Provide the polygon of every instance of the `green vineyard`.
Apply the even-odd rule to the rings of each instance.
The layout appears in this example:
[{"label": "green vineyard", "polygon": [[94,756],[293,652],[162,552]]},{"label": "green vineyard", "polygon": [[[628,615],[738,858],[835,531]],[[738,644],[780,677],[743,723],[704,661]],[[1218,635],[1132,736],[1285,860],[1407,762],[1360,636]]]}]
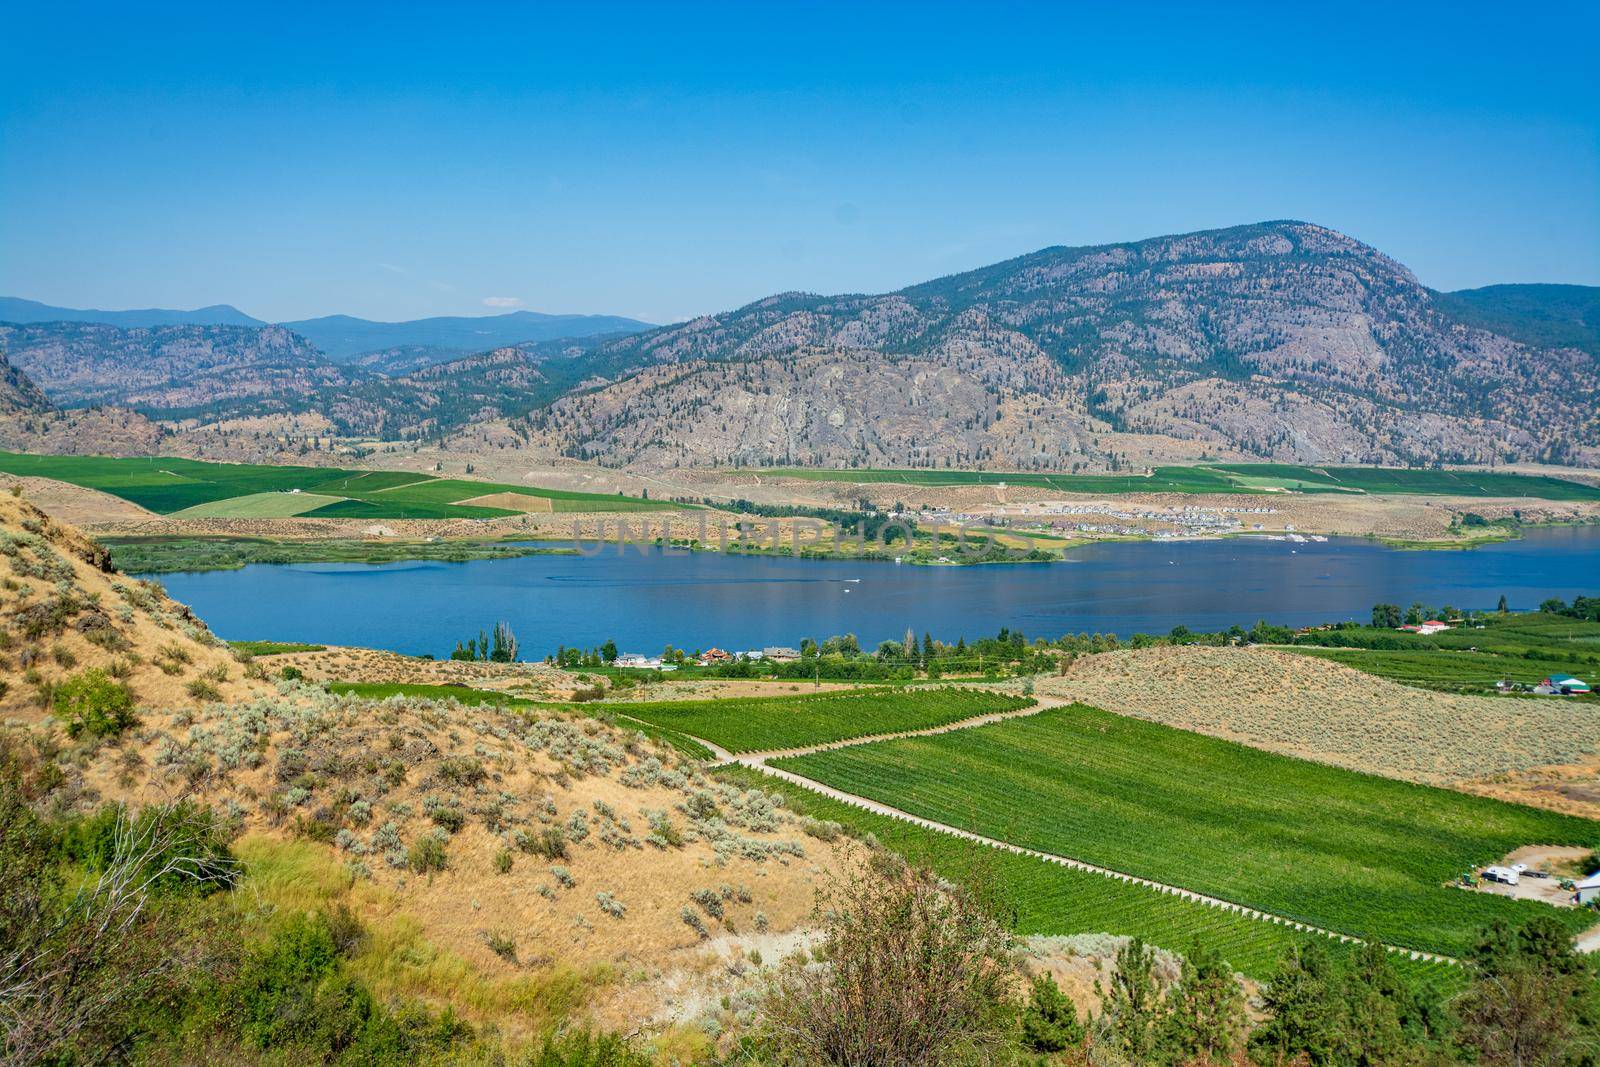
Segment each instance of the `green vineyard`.
[{"label": "green vineyard", "polygon": [[661,727],[701,738],[735,753],[794,748],[865,736],[930,728],[970,718],[1024,708],[1033,703],[1030,699],[973,689],[924,687],[913,689],[872,689],[788,697],[626,703],[613,705],[614,710]]},{"label": "green vineyard", "polygon": [[1538,844],[1600,845],[1600,823],[1302,761],[1081,706],[1070,706],[973,730],[852,747],[774,762],[776,766],[911,813],[1021,845],[1211,895],[1332,930],[1455,956],[1468,950],[1476,931],[1496,920],[1551,914],[1576,931],[1594,924],[1591,913],[1461,890],[1448,884],[1469,868],[1497,860],[1520,845]]},{"label": "green vineyard", "polygon": [[[1024,935],[1065,935],[1099,933],[1139,937],[1174,952],[1187,953],[1198,943],[1217,949],[1238,971],[1258,980],[1268,978],[1287,948],[1310,935],[1283,924],[1266,921],[1110,877],[999,850],[848,805],[747,767],[729,766],[714,772],[724,781],[783,795],[789,808],[810,817],[839,823],[858,836],[873,835],[880,843],[914,863],[927,865],[948,879],[995,882],[1006,904],[1016,912],[1016,931]],[[1410,983],[1450,989],[1462,981],[1458,969],[1444,964],[1398,958],[1395,962]],[[1336,951],[1349,951],[1342,943],[1329,941]]]}]

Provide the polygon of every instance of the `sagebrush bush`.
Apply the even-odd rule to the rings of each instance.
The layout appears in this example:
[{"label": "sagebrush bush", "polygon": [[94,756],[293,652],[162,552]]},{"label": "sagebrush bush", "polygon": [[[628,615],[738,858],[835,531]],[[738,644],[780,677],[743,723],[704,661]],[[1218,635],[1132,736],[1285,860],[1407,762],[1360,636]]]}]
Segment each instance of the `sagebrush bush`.
[{"label": "sagebrush bush", "polygon": [[448,857],[443,843],[434,835],[425,835],[412,844],[407,854],[408,865],[413,872],[426,873],[445,870],[448,865]]}]

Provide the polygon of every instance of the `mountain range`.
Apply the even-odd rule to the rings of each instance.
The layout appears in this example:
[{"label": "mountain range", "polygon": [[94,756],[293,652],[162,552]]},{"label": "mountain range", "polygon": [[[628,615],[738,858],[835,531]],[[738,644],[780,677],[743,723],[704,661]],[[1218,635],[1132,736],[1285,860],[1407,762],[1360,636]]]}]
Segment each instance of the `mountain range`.
[{"label": "mountain range", "polygon": [[65,308],[16,297],[0,297],[0,323],[73,322],[88,322],[128,328],[136,328],[169,325],[218,325],[263,326],[268,324],[229,305],[216,305],[190,310],[157,309],[107,310]]},{"label": "mountain range", "polygon": [[408,349],[398,360],[418,366],[507,345],[648,329],[652,324],[621,316],[601,315],[550,314],[521,310],[498,315],[475,317],[434,317],[398,322],[382,322],[340,314],[273,324],[253,317],[230,305],[216,305],[192,310],[148,309],[113,311],[59,307],[15,297],[0,297],[0,323],[31,324],[54,322],[94,323],[132,329],[182,325],[263,327],[277,324],[302,337],[334,363],[356,362],[370,355],[369,364],[386,364],[385,357]]},{"label": "mountain range", "polygon": [[[1511,284],[1444,294],[1425,288],[1404,266],[1353,238],[1309,222],[1279,221],[1095,247],[1057,247],[881,295],[779,294],[727,312],[659,328],[603,316],[512,315],[385,324],[339,317],[273,326],[224,323],[123,327],[61,320],[0,327],[0,345],[55,405],[118,404],[167,420],[314,413],[343,433],[403,439],[457,432],[621,466],[800,465],[1108,469],[1181,458],[1228,457],[1363,463],[1538,461],[1600,466],[1600,288]],[[501,344],[498,337],[546,328],[580,333]]]},{"label": "mountain range", "polygon": [[1539,461],[1600,464],[1600,347],[1586,331],[1598,289],[1518,286],[1456,294],[1435,294],[1396,261],[1344,234],[1306,222],[1280,221],[1096,247],[1058,247],[882,295],[779,294],[729,312],[643,332],[598,347],[590,358],[636,368],[632,373],[563,398],[525,417],[525,433],[566,453],[611,464],[1062,467],[1139,464],[1153,457],[1220,455],[1359,463]]}]

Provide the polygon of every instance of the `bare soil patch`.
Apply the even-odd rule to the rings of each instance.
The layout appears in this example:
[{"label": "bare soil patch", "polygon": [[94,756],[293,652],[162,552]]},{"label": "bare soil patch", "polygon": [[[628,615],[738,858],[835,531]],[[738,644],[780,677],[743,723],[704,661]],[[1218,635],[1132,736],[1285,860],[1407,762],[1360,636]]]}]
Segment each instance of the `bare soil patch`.
[{"label": "bare soil patch", "polygon": [[1585,760],[1600,751],[1600,720],[1567,702],[1544,702],[1436,693],[1405,687],[1332,662],[1261,648],[1216,648],[1188,646],[1129,650],[1079,658],[1065,676],[1040,681],[1039,692],[1068,697],[1108,710],[1356,770],[1480,791],[1484,779]]},{"label": "bare soil patch", "polygon": [[480,496],[455,502],[463,506],[476,506],[498,508],[527,513],[549,513],[554,510],[551,498],[511,492],[500,492]]},{"label": "bare soil patch", "polygon": [[8,489],[13,485],[21,485],[25,497],[37,507],[61,521],[79,526],[92,523],[140,521],[155,518],[155,514],[131,502],[104,492],[50,479],[30,477],[19,478],[11,475],[0,475],[0,488]]}]

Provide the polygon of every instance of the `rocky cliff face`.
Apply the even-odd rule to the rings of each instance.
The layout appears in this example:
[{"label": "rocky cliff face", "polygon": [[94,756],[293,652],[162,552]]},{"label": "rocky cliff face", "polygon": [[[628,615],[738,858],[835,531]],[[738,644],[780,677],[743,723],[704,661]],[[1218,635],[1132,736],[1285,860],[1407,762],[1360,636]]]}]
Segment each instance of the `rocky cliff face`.
[{"label": "rocky cliff face", "polygon": [[1138,437],[1180,438],[1206,451],[1290,460],[1366,462],[1528,460],[1600,463],[1600,366],[1583,350],[1531,346],[1462,322],[1400,264],[1345,235],[1303,222],[1277,222],[1103,247],[1055,248],[885,295],[828,297],[784,293],[735,311],[612,341],[593,356],[641,370],[600,388],[577,392],[527,417],[526,432],[570,454],[614,463],[1064,466],[1139,461]]}]

